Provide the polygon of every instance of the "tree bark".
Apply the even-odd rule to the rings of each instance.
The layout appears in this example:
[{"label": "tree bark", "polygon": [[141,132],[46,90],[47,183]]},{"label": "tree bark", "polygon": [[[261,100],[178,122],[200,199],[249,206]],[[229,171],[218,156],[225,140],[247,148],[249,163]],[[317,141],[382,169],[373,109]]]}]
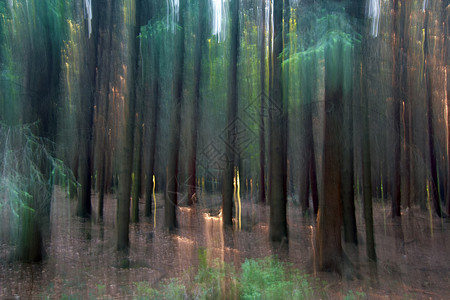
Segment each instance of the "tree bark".
[{"label": "tree bark", "polygon": [[237,69],[239,50],[239,0],[231,0],[230,6],[231,14],[230,59],[228,83],[227,133],[226,158],[223,185],[222,184],[223,194],[222,206],[223,224],[226,226],[232,226],[233,193],[233,181],[234,169],[236,165],[236,143],[237,133],[236,122],[238,106]]},{"label": "tree bark", "polygon": [[442,209],[438,191],[438,178],[437,159],[434,139],[435,139],[433,120],[433,93],[431,65],[431,57],[429,53],[429,35],[428,31],[429,9],[426,9],[423,29],[424,41],[423,49],[424,53],[423,61],[424,69],[423,79],[425,80],[426,90],[427,123],[429,155],[430,171],[432,179],[430,186],[432,200],[435,213],[440,217],[446,216]]},{"label": "tree bark", "polygon": [[199,0],[198,6],[199,12],[198,19],[199,17],[196,39],[194,65],[194,93],[192,117],[192,122],[190,143],[191,143],[188,174],[188,205],[190,206],[195,203],[196,193],[196,177],[197,147],[198,131],[199,109],[201,98],[200,92],[202,57],[204,42],[204,35],[206,12],[206,7],[207,3],[203,0]]},{"label": "tree bark", "polygon": [[269,142],[271,151],[269,171],[270,173],[269,182],[270,215],[269,232],[270,240],[276,242],[288,241],[288,233],[286,213],[287,197],[287,184],[286,180],[287,172],[287,153],[285,129],[286,114],[283,96],[282,73],[282,67],[281,54],[283,50],[283,0],[278,0],[273,2],[273,61],[272,88],[273,96],[269,103],[269,109],[273,112],[269,122],[270,130]]},{"label": "tree bark", "polygon": [[173,79],[173,105],[170,129],[170,144],[168,168],[168,173],[167,192],[165,204],[165,227],[171,231],[177,228],[176,209],[178,202],[178,174],[179,160],[180,138],[181,107],[182,103],[183,91],[184,66],[185,38],[184,17],[186,4],[186,0],[180,0],[178,27],[175,34],[175,44],[176,54]]},{"label": "tree bark", "polygon": [[260,110],[259,147],[259,166],[260,170],[259,185],[259,203],[265,204],[266,202],[265,171],[266,173],[265,166],[266,147],[265,142],[265,129],[266,87],[266,44],[265,40],[266,36],[265,16],[266,0],[261,0],[261,19],[260,49],[260,87],[261,91],[260,104]]},{"label": "tree bark", "polygon": [[325,126],[323,160],[323,195],[320,200],[317,221],[316,250],[317,263],[318,270],[325,271],[335,271],[339,273],[342,271],[342,253],[341,236],[342,214],[342,200],[341,196],[342,184],[341,164],[342,156],[342,148],[341,141],[342,137],[343,105],[343,98],[342,45],[336,44],[333,46],[327,46],[325,50]]},{"label": "tree bark", "polygon": [[[123,121],[124,123],[121,128],[121,144],[119,144],[119,159],[120,163],[118,167],[119,185],[117,209],[117,250],[127,252],[129,247],[130,200],[132,183],[133,156],[134,142],[135,117],[136,103],[136,88],[131,84],[127,86],[128,100],[124,104]],[[138,14],[141,10],[143,0],[137,0],[129,5],[134,6],[132,10],[134,14],[129,22],[124,24],[126,27],[126,33],[128,37],[128,54],[132,56],[128,58],[128,63],[130,64],[127,82],[135,83],[137,78],[139,50],[138,43],[138,37],[140,30],[140,20]],[[113,5],[120,4],[113,1]]]}]

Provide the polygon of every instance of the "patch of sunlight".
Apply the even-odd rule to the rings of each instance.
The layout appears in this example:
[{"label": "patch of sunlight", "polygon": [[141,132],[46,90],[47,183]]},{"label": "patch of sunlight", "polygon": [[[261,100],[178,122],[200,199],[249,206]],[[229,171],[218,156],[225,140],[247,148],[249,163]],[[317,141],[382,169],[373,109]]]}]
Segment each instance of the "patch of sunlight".
[{"label": "patch of sunlight", "polygon": [[91,22],[92,20],[92,9],[91,0],[84,0],[85,6],[85,19],[87,19],[88,23],[88,29],[89,37],[91,36],[92,30],[92,26]]},{"label": "patch of sunlight", "polygon": [[381,8],[380,7],[380,0],[369,0],[368,15],[368,16],[371,20],[371,35],[375,37],[379,36],[378,35],[379,21]]},{"label": "patch of sunlight", "polygon": [[212,22],[211,27],[212,25],[212,34],[217,36],[219,42],[226,40],[226,33],[228,16],[228,9],[227,0],[211,0],[211,6]]},{"label": "patch of sunlight", "polygon": [[178,23],[179,17],[179,0],[166,0],[167,12],[167,24],[168,24],[167,28],[170,28],[174,33],[175,29],[175,25],[177,21]]}]

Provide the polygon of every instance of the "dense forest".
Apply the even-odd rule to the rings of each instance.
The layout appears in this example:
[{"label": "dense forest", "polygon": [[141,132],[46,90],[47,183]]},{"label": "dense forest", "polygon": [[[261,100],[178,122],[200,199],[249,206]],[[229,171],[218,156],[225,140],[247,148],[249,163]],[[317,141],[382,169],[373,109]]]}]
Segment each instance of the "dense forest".
[{"label": "dense forest", "polygon": [[[450,166],[449,29],[450,3],[446,0],[142,0],[0,0],[0,246],[1,259],[24,263],[41,262],[51,255],[55,195],[70,199],[63,205],[75,208],[65,217],[105,225],[104,216],[113,213],[114,251],[128,256],[136,224],[146,224],[149,233],[160,227],[173,236],[183,227],[186,209],[198,209],[220,219],[220,226],[214,229],[220,235],[224,229],[239,232],[244,227],[249,205],[268,207],[266,238],[274,248],[288,246],[297,228],[293,216],[310,220],[314,231],[312,269],[341,274],[359,272],[347,248],[351,245],[364,251],[364,260],[376,274],[378,250],[374,230],[374,216],[381,207],[385,222],[397,228],[411,211],[423,212],[433,236],[433,223],[446,230],[450,213]],[[406,233],[396,232],[404,248]],[[158,208],[162,209],[162,218],[156,217]]]}]

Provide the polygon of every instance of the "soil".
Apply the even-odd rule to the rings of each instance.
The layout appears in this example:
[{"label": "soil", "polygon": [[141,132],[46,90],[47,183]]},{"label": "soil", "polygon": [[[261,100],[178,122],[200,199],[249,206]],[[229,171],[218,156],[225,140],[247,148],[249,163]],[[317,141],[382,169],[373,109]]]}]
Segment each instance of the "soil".
[{"label": "soil", "polygon": [[[450,299],[450,223],[416,207],[404,211],[401,221],[393,220],[389,214],[390,208],[377,200],[374,205],[374,215],[377,261],[375,265],[368,262],[365,252],[365,233],[361,209],[357,204],[358,247],[344,246],[348,266],[342,275],[316,272],[314,268],[314,240],[316,227],[314,217],[302,216],[300,207],[290,202],[288,210],[289,232],[289,243],[274,245],[268,242],[268,222],[269,208],[254,203],[254,198],[242,196],[242,215],[241,230],[236,223],[233,229],[223,229],[219,216],[220,195],[200,195],[198,202],[193,208],[180,207],[178,211],[179,229],[171,235],[163,229],[163,195],[157,195],[156,219],[141,217],[141,223],[130,225],[130,249],[128,254],[118,253],[115,249],[115,195],[109,195],[105,200],[105,215],[102,223],[94,218],[87,220],[74,217],[76,201],[68,199],[60,189],[56,189],[52,205],[51,230],[46,245],[48,258],[40,264],[25,264],[11,261],[10,257],[15,248],[0,240],[0,298],[95,298],[99,297],[132,298],[138,282],[145,282],[155,288],[166,279],[176,277],[189,281],[195,276],[199,249],[206,249],[207,257],[210,262],[217,260],[240,266],[247,258],[259,258],[274,255],[326,283],[324,289],[329,299],[339,299],[350,293],[360,298],[377,299]],[[93,207],[96,207],[96,198],[92,197]]]}]

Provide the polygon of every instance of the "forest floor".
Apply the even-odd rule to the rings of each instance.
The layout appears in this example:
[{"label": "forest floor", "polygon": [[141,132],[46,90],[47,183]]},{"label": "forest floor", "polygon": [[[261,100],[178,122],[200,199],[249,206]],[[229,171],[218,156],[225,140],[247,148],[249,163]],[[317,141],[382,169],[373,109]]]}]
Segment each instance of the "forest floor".
[{"label": "forest floor", "polygon": [[[338,299],[450,299],[450,223],[439,219],[415,207],[403,213],[401,224],[391,220],[388,207],[378,202],[374,204],[374,215],[376,246],[378,261],[375,268],[369,264],[365,252],[365,233],[359,205],[357,205],[357,216],[359,248],[346,247],[345,252],[353,267],[341,275],[316,272],[314,268],[314,240],[316,227],[314,218],[302,216],[300,208],[292,203],[288,207],[289,245],[273,246],[268,240],[268,228],[269,208],[252,203],[251,197],[242,197],[242,222],[233,229],[223,229],[219,218],[211,216],[209,212],[217,212],[220,195],[202,196],[193,208],[181,207],[178,211],[179,229],[170,235],[162,228],[163,218],[162,195],[157,195],[157,217],[148,219],[141,216],[141,223],[130,225],[130,252],[126,255],[115,252],[115,212],[116,202],[111,194],[105,199],[105,219],[100,223],[94,218],[88,221],[74,217],[75,201],[69,200],[58,187],[53,198],[51,221],[51,235],[46,247],[48,258],[41,264],[24,264],[10,261],[10,256],[14,248],[0,240],[0,299],[17,296],[26,299],[37,298],[64,299],[109,298],[136,298],[143,283],[147,286],[156,288],[168,279],[176,277],[187,282],[194,279],[199,262],[199,251],[204,248],[208,262],[218,261],[233,265],[239,268],[246,259],[275,256],[299,269],[322,282],[323,298]],[[93,196],[93,207],[97,206]]]}]

